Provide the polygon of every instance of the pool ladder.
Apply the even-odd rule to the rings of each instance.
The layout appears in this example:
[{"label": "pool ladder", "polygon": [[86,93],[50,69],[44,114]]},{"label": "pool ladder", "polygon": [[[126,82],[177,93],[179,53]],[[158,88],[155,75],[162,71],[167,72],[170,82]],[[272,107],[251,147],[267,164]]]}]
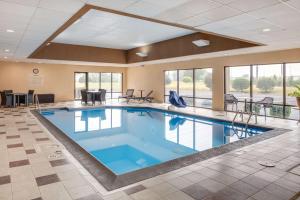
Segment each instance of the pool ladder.
[{"label": "pool ladder", "polygon": [[34,101],[35,99],[35,109],[36,109],[40,112],[41,112],[40,107],[38,95],[35,94]]},{"label": "pool ladder", "polygon": [[[244,116],[244,114],[248,114],[249,115],[249,119],[248,117],[245,127],[245,132],[247,131],[249,123],[253,115],[253,112],[248,112],[246,113],[241,110],[237,110],[239,111],[236,111],[235,115],[232,121],[232,125],[234,128],[234,125],[235,121],[237,117],[239,114],[243,122]],[[255,123],[257,123],[257,114],[255,117]]]}]

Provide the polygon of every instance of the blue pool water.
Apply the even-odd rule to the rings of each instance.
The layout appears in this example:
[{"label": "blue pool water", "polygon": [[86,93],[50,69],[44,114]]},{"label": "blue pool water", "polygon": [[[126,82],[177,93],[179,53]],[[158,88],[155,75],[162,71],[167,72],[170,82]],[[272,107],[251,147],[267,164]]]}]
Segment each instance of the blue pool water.
[{"label": "blue pool water", "polygon": [[88,110],[73,110],[55,109],[42,111],[43,116],[66,134],[70,138],[83,148],[105,166],[118,175],[130,172],[196,153],[208,149],[226,144],[241,139],[265,132],[271,129],[256,127],[249,127],[247,131],[242,131],[242,126],[238,126],[232,127],[231,123],[202,117],[196,117],[169,112],[155,109],[143,108],[134,108],[124,107],[122,108],[103,108]]}]

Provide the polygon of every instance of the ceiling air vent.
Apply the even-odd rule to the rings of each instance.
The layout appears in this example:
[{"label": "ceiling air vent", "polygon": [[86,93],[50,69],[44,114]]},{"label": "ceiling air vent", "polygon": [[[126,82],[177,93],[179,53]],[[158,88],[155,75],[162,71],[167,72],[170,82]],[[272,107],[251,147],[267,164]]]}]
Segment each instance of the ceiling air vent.
[{"label": "ceiling air vent", "polygon": [[202,39],[198,40],[192,41],[193,44],[199,47],[202,47],[207,46],[211,43],[210,42],[209,40],[205,40]]}]

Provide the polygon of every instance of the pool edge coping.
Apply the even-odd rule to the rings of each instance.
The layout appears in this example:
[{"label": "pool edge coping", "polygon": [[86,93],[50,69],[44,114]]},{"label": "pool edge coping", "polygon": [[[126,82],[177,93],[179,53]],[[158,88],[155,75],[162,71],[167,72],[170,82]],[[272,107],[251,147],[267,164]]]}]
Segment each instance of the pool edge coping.
[{"label": "pool edge coping", "polygon": [[[181,168],[213,157],[218,156],[243,147],[277,136],[292,130],[289,129],[277,128],[258,125],[251,125],[257,127],[270,128],[274,129],[266,132],[266,133],[247,138],[223,145],[222,146],[209,149],[190,155],[179,158],[156,165],[120,175],[115,174],[103,164],[98,161],[91,155],[46,118],[37,111],[39,110],[31,110],[31,112],[41,123],[58,141],[62,143],[65,147],[84,168],[107,190],[110,191],[141,181],[176,170]],[[195,116],[224,121],[231,121],[217,118],[209,117],[196,114],[191,114],[169,110],[161,108],[156,108],[144,106],[135,106],[119,105],[117,106],[85,107],[86,108],[71,108],[74,109],[90,109],[118,107],[125,107],[148,108],[182,114],[191,116]],[[64,109],[67,107],[57,107],[51,109]]]}]

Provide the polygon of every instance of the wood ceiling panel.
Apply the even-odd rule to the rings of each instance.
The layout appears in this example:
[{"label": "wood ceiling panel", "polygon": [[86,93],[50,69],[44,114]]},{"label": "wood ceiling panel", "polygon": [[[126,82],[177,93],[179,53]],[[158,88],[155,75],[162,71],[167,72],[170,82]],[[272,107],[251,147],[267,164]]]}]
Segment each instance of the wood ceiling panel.
[{"label": "wood ceiling panel", "polygon": [[37,52],[32,58],[41,59],[65,60],[70,61],[82,61],[95,62],[114,63],[123,64],[127,63],[126,60],[126,52],[123,50],[104,48],[94,47],[75,45],[55,43],[51,43],[51,45],[47,46],[44,47]]}]

